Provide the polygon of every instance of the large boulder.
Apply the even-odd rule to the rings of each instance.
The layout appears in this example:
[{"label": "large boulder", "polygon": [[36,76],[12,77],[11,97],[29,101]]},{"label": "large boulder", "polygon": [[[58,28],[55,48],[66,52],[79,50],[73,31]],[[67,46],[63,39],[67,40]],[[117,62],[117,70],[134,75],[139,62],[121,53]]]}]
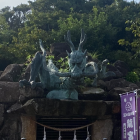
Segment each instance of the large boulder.
[{"label": "large boulder", "polygon": [[68,56],[66,52],[63,52],[59,54],[56,59],[59,60],[60,58],[64,58]]},{"label": "large boulder", "polygon": [[108,66],[107,64],[107,70],[110,71],[114,72],[116,74],[116,78],[119,78],[123,76],[123,74],[114,66],[109,64]]},{"label": "large boulder", "polygon": [[8,82],[0,81],[0,98],[1,96],[0,101],[2,103],[12,103],[10,104],[20,101],[21,103],[33,98],[39,98],[44,97],[44,90],[43,90],[39,88],[35,88],[34,90],[29,87],[23,88],[19,88],[19,83],[17,82]]},{"label": "large boulder", "polygon": [[119,94],[125,93],[131,91],[136,90],[134,89],[138,89],[138,86],[136,84],[129,82],[122,78],[118,78],[120,79],[113,79],[109,81],[104,82],[105,87],[104,90],[105,88],[108,92],[107,96],[107,100],[120,100],[120,98]]},{"label": "large boulder", "polygon": [[19,79],[20,80],[26,79],[28,81],[30,77],[31,64],[29,64],[26,68],[25,70],[21,75]]},{"label": "large boulder", "polygon": [[104,90],[100,88],[89,87],[85,89],[84,89],[82,93],[83,94],[79,94],[79,98],[78,96],[79,100],[100,100],[104,98],[105,92]]},{"label": "large boulder", "polygon": [[22,71],[23,65],[17,64],[12,64],[8,65],[0,77],[0,81],[3,81],[14,82],[18,80],[18,78],[20,75]]},{"label": "large boulder", "polygon": [[103,80],[99,80],[97,83],[97,85],[101,88],[106,90],[107,86],[106,82]]},{"label": "large boulder", "polygon": [[132,91],[138,88],[136,87],[125,87],[121,88],[119,87],[115,87],[117,88],[113,88],[113,89],[109,91],[109,99],[112,100],[120,100],[120,94]]},{"label": "large boulder", "polygon": [[21,88],[19,89],[20,91],[19,101],[22,103],[24,103],[28,100],[34,98],[42,98],[46,96],[44,93],[44,90],[40,88],[35,88],[34,90],[29,87],[25,87],[27,88]]},{"label": "large boulder", "polygon": [[13,103],[17,101],[18,101],[19,96],[20,94],[19,87],[19,83],[17,82],[8,82],[0,81],[0,102],[3,103]]},{"label": "large boulder", "polygon": [[136,84],[140,89],[140,82],[137,82]]},{"label": "large boulder", "polygon": [[50,53],[54,55],[55,57],[55,58],[62,53],[66,53],[66,49],[68,52],[71,52],[70,47],[67,43],[54,43],[50,45]]},{"label": "large boulder", "polygon": [[138,88],[138,86],[136,84],[129,82],[122,78],[118,78],[120,79],[113,79],[109,81],[104,82],[106,83],[106,87],[109,92],[110,90],[115,88],[118,87],[122,88],[126,87],[130,87],[129,86],[134,88]]},{"label": "large boulder", "polygon": [[0,129],[0,139],[3,140],[20,140],[21,138],[21,133],[22,129],[21,129],[22,127],[20,126],[22,126],[20,118],[18,114],[14,114],[16,115],[11,115],[7,116],[9,115],[6,116],[3,124],[2,129]]},{"label": "large boulder", "polygon": [[29,87],[27,88],[21,88],[19,89],[20,93],[20,96],[19,94],[17,102],[10,107],[7,111],[9,113],[18,109],[21,108],[24,103],[29,100],[33,98],[45,98],[46,95],[44,94],[44,90],[40,88],[37,88],[34,90]]},{"label": "large boulder", "polygon": [[0,77],[2,75],[3,71],[0,71]]},{"label": "large boulder", "polygon": [[0,126],[2,125],[4,118],[4,114],[3,116],[4,112],[4,104],[0,104]]},{"label": "large boulder", "polygon": [[118,60],[114,63],[114,66],[124,75],[122,76],[126,76],[129,70],[129,68],[125,62]]}]

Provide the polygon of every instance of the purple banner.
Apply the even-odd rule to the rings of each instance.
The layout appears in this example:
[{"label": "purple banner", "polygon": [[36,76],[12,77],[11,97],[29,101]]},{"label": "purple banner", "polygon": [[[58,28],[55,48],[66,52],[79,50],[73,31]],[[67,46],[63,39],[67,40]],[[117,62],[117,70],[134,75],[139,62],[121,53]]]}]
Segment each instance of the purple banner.
[{"label": "purple banner", "polygon": [[129,94],[121,95],[121,117],[122,123],[121,121],[122,125],[122,140],[137,140],[136,122],[136,115],[135,111],[136,107],[135,102],[135,93],[131,93]]},{"label": "purple banner", "polygon": [[137,100],[138,108],[138,140],[140,140],[140,98],[139,96]]}]

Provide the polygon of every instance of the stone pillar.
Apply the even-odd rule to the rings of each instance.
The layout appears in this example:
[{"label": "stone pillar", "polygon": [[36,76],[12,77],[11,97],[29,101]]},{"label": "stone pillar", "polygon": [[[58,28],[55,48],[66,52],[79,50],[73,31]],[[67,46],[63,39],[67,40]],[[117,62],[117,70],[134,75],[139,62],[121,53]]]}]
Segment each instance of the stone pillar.
[{"label": "stone pillar", "polygon": [[26,138],[26,140],[36,140],[36,123],[32,120],[36,120],[35,117],[28,117],[30,118],[23,116],[21,116],[22,126],[21,138]]},{"label": "stone pillar", "polygon": [[112,133],[113,129],[113,124],[112,119],[106,119],[104,120],[98,120],[94,123],[92,127],[92,131],[91,136],[92,134],[92,140],[103,140],[103,138],[107,138],[107,140],[111,140]]}]

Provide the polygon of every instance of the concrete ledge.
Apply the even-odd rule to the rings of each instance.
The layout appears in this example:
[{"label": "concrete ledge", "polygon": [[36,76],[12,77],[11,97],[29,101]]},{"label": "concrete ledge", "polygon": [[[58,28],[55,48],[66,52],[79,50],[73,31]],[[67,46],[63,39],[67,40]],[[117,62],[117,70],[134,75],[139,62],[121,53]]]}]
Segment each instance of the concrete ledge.
[{"label": "concrete ledge", "polygon": [[[49,117],[53,116],[54,117],[80,117],[78,116],[85,117],[100,117],[106,115],[110,115],[114,113],[114,109],[118,104],[115,103],[117,102],[108,102],[110,103],[101,100],[99,101],[91,101],[81,100],[77,101],[67,100],[55,100],[43,98],[39,99],[33,99],[29,100],[20,108],[14,111],[21,111],[29,115],[37,115]],[[118,113],[120,112],[115,112]]]}]

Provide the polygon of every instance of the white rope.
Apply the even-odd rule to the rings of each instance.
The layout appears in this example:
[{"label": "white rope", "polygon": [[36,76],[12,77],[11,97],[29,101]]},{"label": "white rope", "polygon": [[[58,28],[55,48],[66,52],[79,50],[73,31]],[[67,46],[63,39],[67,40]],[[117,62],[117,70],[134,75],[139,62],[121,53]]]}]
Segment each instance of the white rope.
[{"label": "white rope", "polygon": [[92,135],[89,135],[88,126],[87,128],[87,136],[86,140],[90,140],[90,136]]},{"label": "white rope", "polygon": [[46,135],[45,126],[44,128],[44,136],[43,140],[46,140]]},{"label": "white rope", "polygon": [[74,139],[72,140],[77,140],[76,131],[75,129],[74,134]]},{"label": "white rope", "polygon": [[62,136],[61,138],[61,131],[59,131],[59,136],[58,140],[61,140]]},{"label": "white rope", "polygon": [[90,123],[90,124],[79,127],[75,128],[58,128],[52,127],[39,123],[35,121],[30,117],[24,114],[22,114],[22,116],[27,118],[31,120],[37,124],[46,128],[57,131],[66,131],[64,132],[68,131],[66,132],[71,131],[79,130],[85,128],[94,124],[95,122],[94,123]]}]

